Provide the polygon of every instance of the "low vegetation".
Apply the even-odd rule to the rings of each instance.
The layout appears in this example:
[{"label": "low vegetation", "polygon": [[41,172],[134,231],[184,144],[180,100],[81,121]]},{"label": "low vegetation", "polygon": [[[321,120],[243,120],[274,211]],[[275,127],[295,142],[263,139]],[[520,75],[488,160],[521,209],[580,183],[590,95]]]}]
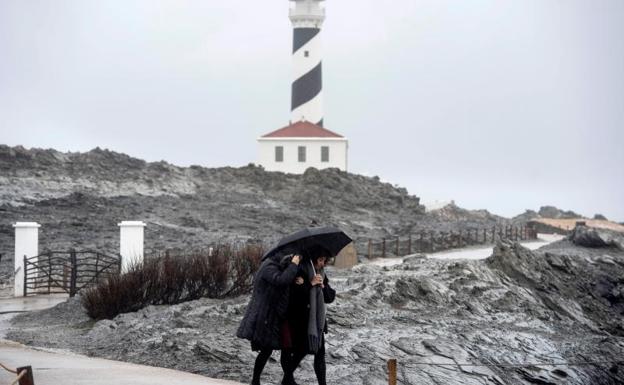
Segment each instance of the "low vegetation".
[{"label": "low vegetation", "polygon": [[235,296],[248,292],[251,288],[253,274],[258,268],[263,252],[262,246],[250,246],[238,247],[230,245],[222,245],[208,251],[200,252],[184,253],[147,258],[144,263],[134,265],[125,273],[111,276],[102,283],[83,292],[82,303],[90,317],[94,319],[111,319],[119,314],[136,311],[150,305],[172,305],[205,297],[212,298],[223,298]]}]

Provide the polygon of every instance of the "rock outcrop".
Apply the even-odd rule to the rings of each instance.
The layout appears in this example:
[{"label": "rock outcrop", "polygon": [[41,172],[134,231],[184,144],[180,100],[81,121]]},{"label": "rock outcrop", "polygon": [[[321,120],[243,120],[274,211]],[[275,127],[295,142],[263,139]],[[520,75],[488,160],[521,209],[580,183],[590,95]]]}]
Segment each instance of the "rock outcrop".
[{"label": "rock outcrop", "polygon": [[576,245],[592,248],[614,247],[624,251],[624,233],[601,228],[597,228],[584,226],[576,226],[569,238]]},{"label": "rock outcrop", "polygon": [[564,219],[583,218],[583,216],[572,211],[565,211],[553,206],[542,206],[538,212],[538,215],[543,218],[556,219]]},{"label": "rock outcrop", "polygon": [[[327,337],[328,382],[336,385],[387,384],[386,359],[397,358],[399,365],[399,383],[411,385],[556,384],[576,385],[624,383],[624,323],[621,318],[624,313],[624,252],[612,247],[586,248],[565,240],[533,252],[515,243],[499,243],[491,257],[481,261],[445,261],[413,258],[403,264],[390,267],[360,265],[347,271],[329,270],[330,283],[339,291],[336,302],[328,306],[329,333]],[[56,348],[65,348],[96,356],[174,368],[244,382],[249,381],[255,357],[247,342],[233,337],[248,297],[227,300],[200,300],[174,306],[152,307],[92,324],[81,309],[79,301],[73,300],[55,309],[17,316],[8,337],[22,342]],[[301,384],[315,382],[311,358],[307,358],[295,375]],[[269,362],[262,381],[275,384],[280,378],[279,362]]]},{"label": "rock outcrop", "polygon": [[96,248],[113,252],[118,249],[118,222],[122,220],[142,220],[147,222],[146,245],[151,250],[202,248],[217,242],[230,241],[262,240],[270,242],[289,232],[314,222],[337,225],[358,239],[404,236],[420,230],[455,231],[466,228],[491,227],[507,220],[485,212],[464,210],[456,207],[437,214],[426,214],[419,198],[376,177],[367,177],[330,169],[322,170],[310,169],[302,175],[267,172],[254,164],[238,168],[179,167],[163,162],[149,163],[123,154],[97,148],[86,153],[63,153],[53,150],[28,149],[0,145],[0,210],[3,220],[0,224],[0,254],[11,257],[13,248],[11,224],[16,221],[36,221],[42,224],[40,249]]}]

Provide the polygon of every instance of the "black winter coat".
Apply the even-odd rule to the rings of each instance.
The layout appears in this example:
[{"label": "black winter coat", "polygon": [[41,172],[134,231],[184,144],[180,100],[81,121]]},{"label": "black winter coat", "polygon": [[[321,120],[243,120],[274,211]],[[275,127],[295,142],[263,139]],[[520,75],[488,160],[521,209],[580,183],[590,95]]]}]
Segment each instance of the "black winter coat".
[{"label": "black winter coat", "polygon": [[[308,343],[308,328],[310,304],[310,293],[312,286],[309,280],[300,269],[297,276],[304,278],[304,284],[298,285],[293,283],[290,287],[290,299],[288,307],[287,317],[292,345],[291,348],[296,351],[305,352],[309,352]],[[324,282],[323,294],[325,303],[332,303],[335,299],[336,291],[330,287],[327,275],[325,275]],[[324,330],[325,334],[328,330],[327,323],[325,323]]]},{"label": "black winter coat", "polygon": [[280,337],[281,327],[285,318],[289,300],[289,285],[294,281],[298,268],[289,258],[286,262],[287,266],[282,266],[276,259],[267,259],[261,265],[254,278],[254,286],[252,296],[242,320],[236,333],[237,337],[251,340],[253,350],[266,349],[280,349]]}]

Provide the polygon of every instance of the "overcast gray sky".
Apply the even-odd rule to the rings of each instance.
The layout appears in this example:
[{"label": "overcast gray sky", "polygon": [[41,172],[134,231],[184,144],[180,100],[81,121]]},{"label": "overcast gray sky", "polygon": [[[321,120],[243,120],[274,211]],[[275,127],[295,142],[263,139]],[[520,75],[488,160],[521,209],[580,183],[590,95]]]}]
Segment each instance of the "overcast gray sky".
[{"label": "overcast gray sky", "polygon": [[[624,0],[395,0],[388,2],[365,0],[326,0],[327,18],[323,31],[325,126],[350,138],[350,171],[375,176],[399,185],[427,201],[453,199],[461,206],[511,216],[549,203],[590,216],[597,212],[624,222]],[[178,165],[239,166],[256,161],[256,137],[289,123],[292,35],[287,1],[143,0],[0,0],[0,143],[83,152],[98,146],[152,161],[165,160]]]}]

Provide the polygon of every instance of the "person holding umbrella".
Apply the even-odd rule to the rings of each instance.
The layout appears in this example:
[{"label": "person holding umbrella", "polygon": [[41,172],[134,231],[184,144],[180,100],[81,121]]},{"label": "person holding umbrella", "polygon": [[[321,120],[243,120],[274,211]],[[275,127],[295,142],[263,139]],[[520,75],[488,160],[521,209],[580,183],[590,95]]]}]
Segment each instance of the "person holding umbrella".
[{"label": "person holding umbrella", "polygon": [[[254,288],[252,298],[236,335],[252,341],[252,350],[261,350],[255,364],[252,385],[258,385],[260,376],[266,362],[277,345],[282,348],[280,361],[284,372],[283,385],[295,385],[293,374],[300,361],[310,350],[315,356],[315,370],[320,384],[325,385],[325,364],[323,332],[326,332],[325,311],[324,303],[333,301],[335,294],[324,274],[324,267],[329,257],[334,256],[353,240],[336,227],[312,227],[303,229],[282,238],[277,245],[263,256],[263,262],[254,280]],[[281,318],[289,311],[290,320],[280,323]],[[299,256],[303,253],[307,256],[305,265]],[[298,298],[290,302],[288,297],[294,293]],[[296,288],[292,284],[297,274],[299,275]],[[315,307],[311,312],[306,304]],[[288,255],[294,255],[288,263]],[[304,307],[298,307],[292,303],[296,303]],[[262,335],[268,331],[269,337]]]},{"label": "person holding umbrella", "polygon": [[282,252],[269,252],[263,257],[261,265],[254,278],[253,293],[243,318],[236,333],[237,337],[250,340],[252,351],[260,351],[255,361],[251,385],[260,385],[260,377],[267,362],[273,351],[281,348],[281,339],[282,325],[284,321],[288,304],[289,286],[295,279],[301,259],[299,255],[286,255]]},{"label": "person holding umbrella", "polygon": [[300,265],[299,272],[291,291],[287,315],[287,330],[290,336],[290,346],[286,346],[282,349],[281,362],[284,373],[281,385],[296,385],[294,378],[294,372],[300,363],[307,354],[314,354],[314,369],[319,385],[326,385],[325,342],[324,336],[327,332],[326,311],[325,304],[334,302],[336,291],[330,287],[324,268],[332,254],[327,249],[320,245],[315,245],[304,251],[305,258]]}]

